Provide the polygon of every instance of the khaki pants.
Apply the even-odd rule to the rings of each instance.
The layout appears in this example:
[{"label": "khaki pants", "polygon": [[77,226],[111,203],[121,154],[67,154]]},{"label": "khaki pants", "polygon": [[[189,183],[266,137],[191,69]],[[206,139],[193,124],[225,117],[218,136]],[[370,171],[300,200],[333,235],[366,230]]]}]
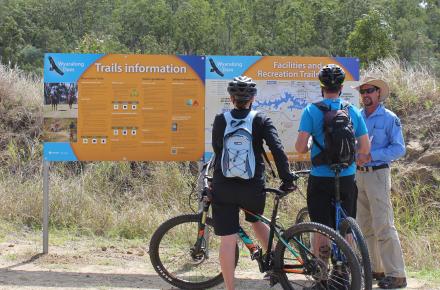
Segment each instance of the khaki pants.
[{"label": "khaki pants", "polygon": [[390,198],[391,182],[390,168],[385,168],[370,172],[365,172],[357,171],[356,176],[356,180],[358,188],[357,213],[357,220],[366,240],[372,265],[373,272],[384,272],[386,276],[399,277],[406,277],[403,255],[397,231],[394,225],[394,219],[393,210]]}]

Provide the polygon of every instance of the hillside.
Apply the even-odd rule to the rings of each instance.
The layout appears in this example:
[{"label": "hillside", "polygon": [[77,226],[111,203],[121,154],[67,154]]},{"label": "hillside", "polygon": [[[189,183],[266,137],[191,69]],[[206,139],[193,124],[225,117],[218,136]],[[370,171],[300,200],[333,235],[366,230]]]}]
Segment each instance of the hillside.
[{"label": "hillside", "polygon": [[[188,195],[193,191],[195,176],[190,163],[138,162],[69,162],[52,164],[50,191],[51,229],[63,229],[80,235],[147,239],[161,221],[178,213],[190,211]],[[393,165],[393,199],[397,225],[403,244],[407,264],[414,271],[440,269],[440,101],[438,81],[427,68],[406,65],[395,59],[386,59],[371,66],[361,74],[380,76],[390,83],[392,95],[385,104],[401,117],[407,148],[407,155]],[[42,148],[41,138],[42,118],[42,84],[40,79],[0,65],[0,199],[0,219],[7,223],[22,225],[35,230],[41,228],[42,187],[41,172]],[[297,196],[291,195],[286,200],[286,207],[299,209],[304,203],[304,199],[298,202]],[[286,213],[281,217],[289,224],[296,213]]]}]

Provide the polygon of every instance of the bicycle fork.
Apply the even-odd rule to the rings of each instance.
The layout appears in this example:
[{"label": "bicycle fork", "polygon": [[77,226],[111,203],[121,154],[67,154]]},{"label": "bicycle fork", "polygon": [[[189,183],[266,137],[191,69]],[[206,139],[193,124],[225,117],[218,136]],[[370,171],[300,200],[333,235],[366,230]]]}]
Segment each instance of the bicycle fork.
[{"label": "bicycle fork", "polygon": [[194,245],[190,250],[191,252],[191,257],[195,260],[200,260],[209,258],[209,233],[206,229],[206,220],[207,220],[210,203],[209,201],[203,201],[203,207],[201,213],[201,217],[198,223],[197,239]]}]

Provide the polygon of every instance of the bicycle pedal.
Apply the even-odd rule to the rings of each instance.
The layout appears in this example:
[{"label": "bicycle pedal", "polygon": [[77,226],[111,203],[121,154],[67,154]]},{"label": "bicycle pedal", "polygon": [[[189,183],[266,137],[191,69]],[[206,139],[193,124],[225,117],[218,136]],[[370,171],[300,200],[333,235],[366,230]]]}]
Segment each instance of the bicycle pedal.
[{"label": "bicycle pedal", "polygon": [[259,260],[262,255],[262,250],[261,248],[257,246],[257,248],[252,252],[251,256],[251,260],[257,260],[255,259]]},{"label": "bicycle pedal", "polygon": [[276,285],[276,284],[280,282],[279,281],[277,276],[278,275],[271,271],[268,271],[265,275],[263,279],[266,280],[270,281],[269,282],[270,287],[272,287]]},{"label": "bicycle pedal", "polygon": [[270,281],[269,285],[271,286],[269,287],[272,287],[279,283],[278,279],[276,278],[271,278]]}]

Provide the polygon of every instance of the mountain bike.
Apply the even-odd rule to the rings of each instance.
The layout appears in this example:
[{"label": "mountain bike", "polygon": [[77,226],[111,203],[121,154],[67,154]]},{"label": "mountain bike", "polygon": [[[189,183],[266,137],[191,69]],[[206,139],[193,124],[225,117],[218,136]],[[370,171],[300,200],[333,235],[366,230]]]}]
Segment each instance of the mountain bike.
[{"label": "mountain bike", "polygon": [[[268,225],[270,229],[268,248],[273,249],[274,240],[278,240],[274,249],[264,254],[262,249],[254,243],[241,227],[238,234],[240,239],[249,251],[250,257],[258,263],[260,272],[269,274],[271,286],[279,282],[284,289],[324,289],[341,289],[359,290],[361,286],[361,271],[356,256],[346,241],[331,228],[317,223],[301,223],[285,230],[277,222],[277,214],[280,201],[287,193],[274,188],[266,188],[265,192],[275,194],[271,219],[246,211],[262,222]],[[212,178],[208,176],[210,160],[204,166],[202,171],[203,185],[200,196],[201,203],[200,212],[196,214],[188,214],[174,217],[160,225],[151,238],[149,251],[151,263],[158,274],[171,285],[183,289],[204,289],[213,287],[223,282],[218,255],[220,239],[212,233],[212,219],[208,216],[210,201],[206,194],[209,192],[209,184]],[[317,253],[315,254],[309,246],[310,240],[315,235],[323,235],[334,244],[339,254],[323,258]],[[238,264],[238,245],[235,251],[235,264]]]},{"label": "mountain bike", "polygon": [[[340,174],[343,168],[340,164],[330,166],[335,173],[335,198],[334,202],[335,210],[335,223],[337,231],[347,240],[356,255],[361,267],[361,289],[366,290],[372,290],[372,272],[368,249],[364,238],[359,226],[354,218],[348,217],[341,204],[340,189],[340,184],[339,180]],[[310,221],[309,215],[307,207],[304,207],[298,213],[296,219],[297,224]]]}]

